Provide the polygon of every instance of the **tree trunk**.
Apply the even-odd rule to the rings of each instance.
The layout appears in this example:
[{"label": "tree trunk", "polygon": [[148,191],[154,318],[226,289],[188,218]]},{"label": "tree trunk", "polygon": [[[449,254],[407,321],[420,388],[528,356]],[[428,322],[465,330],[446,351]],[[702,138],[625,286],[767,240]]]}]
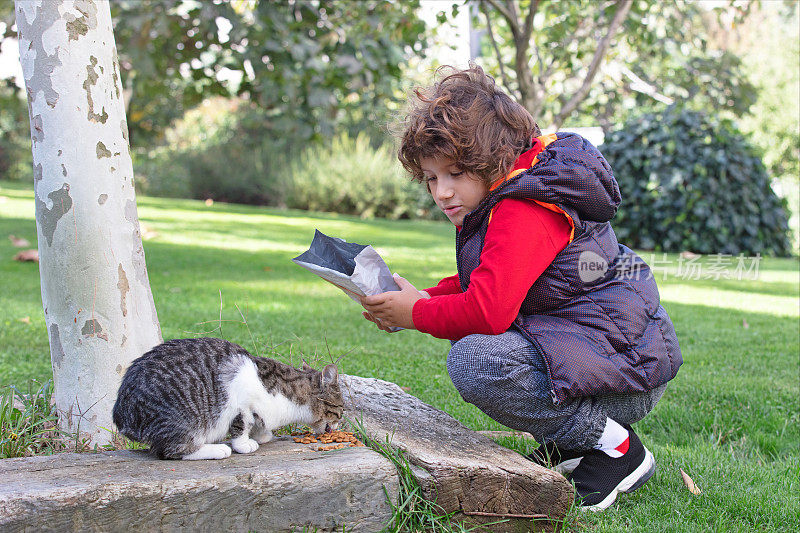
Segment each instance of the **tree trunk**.
[{"label": "tree trunk", "polygon": [[55,387],[54,396],[62,429],[90,437],[94,443],[108,442],[112,428],[111,411],[122,375],[130,362],[162,340],[146,269],[135,200],[133,173],[109,3],[101,0],[17,0],[15,7],[21,59],[27,92],[32,142],[34,184],[42,298],[49,338]]}]

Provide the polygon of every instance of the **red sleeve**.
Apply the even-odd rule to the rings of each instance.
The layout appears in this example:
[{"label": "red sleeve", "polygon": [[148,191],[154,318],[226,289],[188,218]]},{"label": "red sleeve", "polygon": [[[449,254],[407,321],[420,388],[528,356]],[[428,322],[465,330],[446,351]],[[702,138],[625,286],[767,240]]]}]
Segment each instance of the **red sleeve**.
[{"label": "red sleeve", "polygon": [[507,331],[513,322],[530,287],[570,240],[571,226],[563,214],[554,212],[529,200],[504,199],[495,207],[488,227],[478,267],[472,272],[467,292],[441,295],[416,301],[411,315],[416,328],[435,337],[456,340],[470,334],[499,334]]},{"label": "red sleeve", "polygon": [[462,293],[458,274],[442,279],[436,286],[425,289],[425,290],[431,297],[449,294]]}]

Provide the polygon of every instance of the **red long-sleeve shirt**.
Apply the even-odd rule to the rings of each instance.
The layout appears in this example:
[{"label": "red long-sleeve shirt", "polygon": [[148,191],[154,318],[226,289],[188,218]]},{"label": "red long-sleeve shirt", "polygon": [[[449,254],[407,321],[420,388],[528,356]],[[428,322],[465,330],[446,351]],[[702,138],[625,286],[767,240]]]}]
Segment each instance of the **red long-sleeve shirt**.
[{"label": "red long-sleeve shirt", "polygon": [[564,214],[552,211],[531,200],[515,199],[503,199],[496,205],[487,229],[479,264],[470,275],[470,283],[465,293],[461,291],[458,275],[443,278],[437,286],[426,289],[432,298],[418,300],[413,307],[412,318],[416,329],[439,338],[457,340],[469,334],[499,334],[507,331],[513,322],[529,289],[556,256],[570,241],[572,228]]}]

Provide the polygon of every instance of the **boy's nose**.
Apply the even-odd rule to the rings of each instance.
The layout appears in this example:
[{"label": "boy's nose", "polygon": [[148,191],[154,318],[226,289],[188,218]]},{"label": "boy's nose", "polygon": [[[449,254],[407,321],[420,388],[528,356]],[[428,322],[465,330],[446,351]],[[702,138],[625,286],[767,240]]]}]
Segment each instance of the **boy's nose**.
[{"label": "boy's nose", "polygon": [[439,203],[445,203],[450,200],[453,196],[453,193],[452,188],[451,190],[443,191],[439,194],[438,195],[437,194]]},{"label": "boy's nose", "polygon": [[440,183],[436,190],[436,194],[438,198],[443,200],[453,197],[454,193],[454,189],[451,184],[445,183]]}]

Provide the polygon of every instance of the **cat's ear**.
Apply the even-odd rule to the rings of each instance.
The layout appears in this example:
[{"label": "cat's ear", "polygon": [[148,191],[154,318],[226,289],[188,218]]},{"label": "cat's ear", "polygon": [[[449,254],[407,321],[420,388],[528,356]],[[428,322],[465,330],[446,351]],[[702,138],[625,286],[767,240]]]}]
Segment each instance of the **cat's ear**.
[{"label": "cat's ear", "polygon": [[301,369],[304,370],[310,370],[312,369],[311,365],[310,367],[304,359],[303,362]]},{"label": "cat's ear", "polygon": [[322,373],[322,386],[335,385],[338,381],[338,371],[336,365],[332,364],[328,364],[323,368]]}]

